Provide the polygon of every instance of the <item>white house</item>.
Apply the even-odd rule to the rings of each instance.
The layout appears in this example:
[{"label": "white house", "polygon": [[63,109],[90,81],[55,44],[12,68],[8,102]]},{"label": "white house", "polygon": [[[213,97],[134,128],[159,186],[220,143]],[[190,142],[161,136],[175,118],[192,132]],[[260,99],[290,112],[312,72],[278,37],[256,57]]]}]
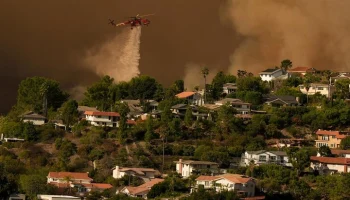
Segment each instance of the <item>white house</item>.
[{"label": "white house", "polygon": [[159,179],[155,178],[157,179],[152,179],[152,180],[141,185],[136,187],[131,186],[127,186],[121,189],[120,192],[118,189],[116,193],[122,193],[127,195],[131,197],[137,197],[147,199],[147,195],[148,193],[154,185],[160,183],[164,181],[164,179]]},{"label": "white house", "polygon": [[201,94],[197,92],[191,92],[186,91],[182,92],[176,95],[176,97],[181,99],[185,99],[189,102],[187,103],[191,105],[196,105],[200,106],[204,104],[204,100]]},{"label": "white house", "polygon": [[289,167],[292,167],[292,165],[289,161],[289,159],[286,152],[282,151],[271,151],[262,150],[258,151],[247,151],[241,155],[241,166],[248,166],[252,163],[256,165],[267,164],[276,164]]},{"label": "white house", "polygon": [[119,122],[120,114],[116,112],[108,112],[90,111],[85,111],[86,119],[91,125],[98,126],[104,126],[115,127],[119,127]]},{"label": "white house", "polygon": [[227,104],[229,104],[236,109],[239,114],[249,114],[251,110],[251,105],[250,103],[246,103],[239,99],[230,98],[226,98],[215,102],[215,105],[217,105],[221,106]]},{"label": "white house", "polygon": [[45,118],[44,116],[34,112],[31,111],[26,113],[21,116],[20,116],[23,122],[30,122],[34,124],[32,125],[41,125],[45,124],[46,120],[46,116]]},{"label": "white house", "polygon": [[26,200],[26,195],[24,194],[11,194],[9,198],[7,199],[10,200]]},{"label": "white house", "polygon": [[315,170],[319,171],[321,173],[332,173],[330,174],[337,173],[345,173],[350,172],[350,158],[344,157],[325,157],[315,156],[311,156],[310,159],[310,167]]},{"label": "white house", "polygon": [[223,86],[223,92],[224,94],[228,94],[235,93],[236,92],[238,87],[237,87],[236,83],[225,83]]},{"label": "white house", "polygon": [[317,93],[321,93],[320,94],[325,96],[329,99],[335,90],[335,86],[326,84],[316,83],[311,83],[309,89],[307,90],[306,86],[302,85],[299,85],[300,91],[304,94],[309,95],[313,95]]},{"label": "white house", "polygon": [[157,171],[151,168],[133,168],[121,167],[117,166],[112,169],[113,171],[113,177],[117,179],[121,178],[126,175],[133,176],[137,176],[144,179],[154,179]]},{"label": "white house", "polygon": [[222,174],[224,175],[210,176],[199,176],[196,180],[196,184],[195,188],[198,188],[200,185],[204,187],[204,189],[214,189],[218,192],[225,190],[229,190],[228,191],[232,190],[238,192],[236,193],[244,194],[245,197],[251,197],[255,196],[255,186],[256,184],[253,178],[242,175],[236,174]]},{"label": "white house", "polygon": [[283,74],[283,73],[282,69],[278,68],[274,68],[276,69],[267,69],[259,73],[260,77],[263,80],[261,81],[265,81],[269,82],[276,79],[286,79],[290,76],[287,74]]},{"label": "white house", "polygon": [[179,159],[179,161],[174,161],[176,164],[176,172],[180,174],[185,178],[190,176],[192,173],[192,172],[204,170],[208,170],[214,173],[217,172],[218,172],[218,163],[205,161],[201,161],[185,160]]}]

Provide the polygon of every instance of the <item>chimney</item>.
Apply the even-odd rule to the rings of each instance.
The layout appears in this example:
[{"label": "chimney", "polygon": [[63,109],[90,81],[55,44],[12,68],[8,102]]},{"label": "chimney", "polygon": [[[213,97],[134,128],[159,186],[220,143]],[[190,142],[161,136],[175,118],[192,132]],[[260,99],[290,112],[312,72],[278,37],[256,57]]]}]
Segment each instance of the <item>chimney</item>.
[{"label": "chimney", "polygon": [[184,160],[180,159],[179,160],[179,172],[182,176],[182,169],[183,165],[182,167],[182,161]]},{"label": "chimney", "polygon": [[122,178],[118,176],[120,176],[119,166],[117,165],[113,171],[113,177],[116,178]]}]

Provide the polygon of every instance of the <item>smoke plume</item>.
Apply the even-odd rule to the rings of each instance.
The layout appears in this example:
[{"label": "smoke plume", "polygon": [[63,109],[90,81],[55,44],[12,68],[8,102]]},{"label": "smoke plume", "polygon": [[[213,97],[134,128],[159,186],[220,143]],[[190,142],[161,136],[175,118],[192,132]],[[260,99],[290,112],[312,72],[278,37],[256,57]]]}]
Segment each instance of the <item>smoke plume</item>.
[{"label": "smoke plume", "polygon": [[[184,84],[187,91],[193,91],[196,86],[199,86],[200,90],[204,88],[204,79],[201,71],[202,71],[203,66],[206,66],[193,63],[188,63],[187,65],[186,63],[185,69]],[[210,69],[207,78],[207,84],[209,84],[212,80],[215,75],[216,75],[217,71],[216,69]]]},{"label": "smoke plume", "polygon": [[107,75],[111,76],[116,82],[123,81],[128,81],[139,74],[140,46],[141,31],[141,27],[136,27],[133,29],[125,28],[123,32],[115,36],[112,40],[108,41],[104,44],[99,47],[89,50],[85,59],[84,62],[94,70],[99,76]]},{"label": "smoke plume", "polygon": [[308,0],[266,0],[262,1],[250,0],[228,0],[223,7],[222,18],[225,22],[231,22],[235,30],[242,36],[242,40],[230,58],[231,62],[229,69],[230,72],[237,72],[238,69],[244,69],[255,73],[267,68],[277,66],[283,59],[289,59],[293,61],[293,66],[307,66],[319,69],[344,70],[349,69],[349,64],[350,58],[347,53],[350,51],[350,39],[348,36],[350,33],[350,16],[348,12],[350,1]]}]

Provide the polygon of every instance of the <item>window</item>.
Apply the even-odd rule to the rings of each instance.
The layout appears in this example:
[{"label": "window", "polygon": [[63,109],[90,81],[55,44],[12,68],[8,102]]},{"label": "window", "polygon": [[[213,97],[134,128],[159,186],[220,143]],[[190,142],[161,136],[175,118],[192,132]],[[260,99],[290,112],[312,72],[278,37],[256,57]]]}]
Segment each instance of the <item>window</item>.
[{"label": "window", "polygon": [[260,157],[259,155],[259,161],[264,162],[266,162],[266,156],[261,155]]},{"label": "window", "polygon": [[323,90],[325,88],[321,87],[317,87],[317,90]]},{"label": "window", "polygon": [[276,156],[271,156],[270,159],[272,161],[276,161]]},{"label": "window", "polygon": [[209,186],[209,181],[205,181],[205,186]]},{"label": "window", "polygon": [[337,137],[333,135],[332,137],[333,139]]}]

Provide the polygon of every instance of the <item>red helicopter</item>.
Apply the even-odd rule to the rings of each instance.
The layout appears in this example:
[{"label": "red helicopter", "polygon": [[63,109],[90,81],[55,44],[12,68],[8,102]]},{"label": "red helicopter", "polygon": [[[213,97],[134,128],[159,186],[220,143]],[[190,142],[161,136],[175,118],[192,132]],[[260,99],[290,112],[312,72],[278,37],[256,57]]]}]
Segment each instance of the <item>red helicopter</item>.
[{"label": "red helicopter", "polygon": [[132,27],[143,26],[143,25],[148,26],[150,24],[150,20],[142,17],[154,15],[155,14],[149,14],[140,16],[139,14],[134,17],[130,17],[129,16],[130,20],[120,23],[116,24],[114,21],[114,20],[109,19],[109,24],[113,25],[114,26],[119,26],[130,25],[131,27],[132,30],[134,28]]}]

